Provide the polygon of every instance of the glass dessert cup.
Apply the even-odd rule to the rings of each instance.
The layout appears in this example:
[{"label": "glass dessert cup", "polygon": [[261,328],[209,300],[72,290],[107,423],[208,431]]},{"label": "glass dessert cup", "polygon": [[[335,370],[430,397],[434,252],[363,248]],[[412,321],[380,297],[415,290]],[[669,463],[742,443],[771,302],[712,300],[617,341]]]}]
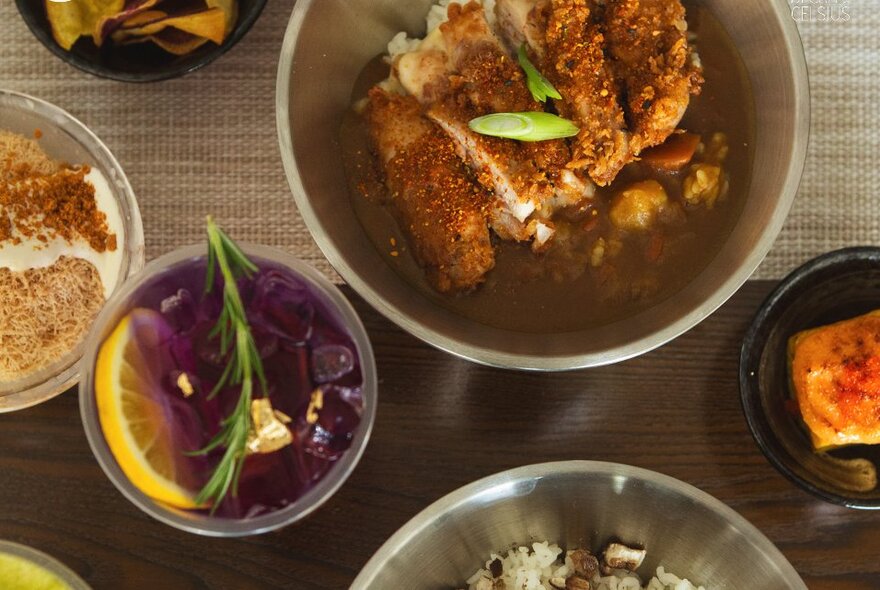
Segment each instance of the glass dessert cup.
[{"label": "glass dessert cup", "polygon": [[[340,329],[351,343],[357,358],[354,366],[360,370],[359,422],[353,431],[347,449],[328,460],[329,468],[310,479],[303,489],[297,489],[290,501],[253,516],[221,516],[224,504],[213,515],[206,509],[180,509],[150,497],[131,481],[112,450],[101,424],[103,416],[99,414],[98,386],[99,373],[97,369],[102,347],[121,322],[137,307],[150,307],[197,280],[201,285],[203,276],[193,280],[193,273],[185,274],[195,265],[202,271],[207,267],[206,246],[200,245],[186,247],[165,255],[149,263],[139,275],[126,283],[104,308],[93,325],[83,358],[83,378],[80,384],[80,409],[88,441],[100,465],[115,486],[136,506],[157,520],[179,529],[208,536],[229,537],[259,534],[280,528],[303,518],[328,500],[341,486],[356,466],[366,446],[375,416],[377,396],[377,383],[374,357],[368,337],[355,311],[339,290],[315,270],[288,254],[268,247],[243,244],[241,249],[261,270],[278,269],[299,282],[317,303],[314,317],[322,317]],[[242,485],[247,478],[247,466],[242,476]],[[291,429],[298,425],[296,413]],[[328,383],[317,381],[322,389]],[[266,364],[267,375],[273,369]]]},{"label": "glass dessert cup", "polygon": [[[119,208],[125,234],[124,241],[118,245],[122,250],[122,261],[115,290],[128,278],[144,266],[144,240],[141,217],[135,196],[122,168],[106,146],[82,123],[60,108],[39,99],[15,92],[0,89],[0,129],[29,137],[40,136],[39,144],[50,158],[74,164],[85,164],[100,171],[107,180],[114,198]],[[79,344],[61,358],[34,373],[13,381],[0,381],[0,412],[18,410],[46,401],[75,385],[79,379],[79,361],[84,350],[86,337],[83,337]]]},{"label": "glass dessert cup", "polygon": [[64,590],[91,590],[90,586],[83,581],[75,572],[56,559],[42,552],[32,548],[15,542],[0,540],[0,555],[6,555],[27,562],[52,575],[66,585]]}]

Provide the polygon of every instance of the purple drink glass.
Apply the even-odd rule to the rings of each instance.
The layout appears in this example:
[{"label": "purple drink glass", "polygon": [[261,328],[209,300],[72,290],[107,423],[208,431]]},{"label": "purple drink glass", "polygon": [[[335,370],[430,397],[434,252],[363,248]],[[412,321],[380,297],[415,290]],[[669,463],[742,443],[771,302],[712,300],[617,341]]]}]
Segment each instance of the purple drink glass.
[{"label": "purple drink glass", "polygon": [[[183,288],[200,298],[206,262],[206,245],[186,247],[154,260],[138,275],[125,284],[107,304],[94,323],[82,362],[83,378],[80,385],[80,407],[87,438],[99,463],[112,482],[130,501],[154,518],[182,530],[210,536],[246,536],[271,531],[295,522],[315,510],[339,489],[356,465],[366,446],[375,416],[377,396],[376,368],[371,346],[363,326],[352,307],[339,290],[315,270],[288,254],[271,248],[244,244],[242,249],[262,270],[253,283],[263,282],[251,293],[243,293],[243,298],[253,298],[252,305],[262,310],[261,318],[269,320],[258,327],[260,317],[252,321],[260,347],[258,332],[267,333],[280,326],[279,338],[297,332],[285,308],[290,291],[278,291],[271,282],[276,279],[290,278],[303,287],[303,291],[314,304],[315,315],[308,323],[317,327],[301,335],[313,349],[349,344],[357,355],[353,360],[354,370],[346,376],[335,375],[333,366],[310,366],[309,374],[344,386],[348,383],[355,391],[359,422],[342,444],[325,434],[313,437],[310,459],[308,476],[310,480],[300,488],[290,489],[290,476],[273,478],[259,471],[268,465],[272,468],[294,464],[284,453],[295,452],[289,448],[269,455],[252,455],[250,472],[246,461],[238,497],[235,502],[223,502],[213,516],[202,510],[182,510],[151,499],[131,483],[116,460],[104,436],[99,419],[95,390],[95,367],[101,346],[123,317],[137,307],[159,310],[163,302]],[[181,322],[191,321],[166,308],[162,315],[176,331]],[[345,411],[335,413],[338,422],[346,423]],[[294,408],[284,406],[283,411],[295,418],[297,413]],[[274,405],[284,402],[274,393],[269,393]],[[276,361],[266,365],[267,373],[280,365]],[[325,405],[340,401],[332,394],[325,401]],[[294,350],[296,345],[288,342],[288,350]],[[333,327],[322,331],[320,325]],[[327,391],[338,391],[332,385]]]}]

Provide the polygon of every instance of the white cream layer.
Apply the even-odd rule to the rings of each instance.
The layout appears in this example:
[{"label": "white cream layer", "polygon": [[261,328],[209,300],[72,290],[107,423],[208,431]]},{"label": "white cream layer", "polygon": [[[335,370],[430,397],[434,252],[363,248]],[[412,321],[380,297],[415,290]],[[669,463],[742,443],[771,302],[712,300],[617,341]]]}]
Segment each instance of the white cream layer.
[{"label": "white cream layer", "polygon": [[94,186],[96,203],[99,210],[106,215],[109,233],[117,235],[117,247],[115,251],[95,252],[83,238],[77,238],[72,244],[59,237],[46,244],[34,238],[23,238],[19,244],[0,244],[0,267],[6,267],[15,272],[51,266],[62,256],[75,257],[88,261],[95,267],[103,284],[105,299],[109,298],[116,286],[121,270],[125,240],[124,227],[121,214],[113,193],[104,175],[98,169],[92,168],[84,178]]}]

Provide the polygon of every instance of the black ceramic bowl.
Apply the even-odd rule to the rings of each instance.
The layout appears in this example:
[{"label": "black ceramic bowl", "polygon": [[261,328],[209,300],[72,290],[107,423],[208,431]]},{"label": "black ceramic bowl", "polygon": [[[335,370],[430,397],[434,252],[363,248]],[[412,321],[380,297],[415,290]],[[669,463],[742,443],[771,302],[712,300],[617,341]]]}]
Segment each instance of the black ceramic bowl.
[{"label": "black ceramic bowl", "polygon": [[186,56],[176,56],[166,52],[151,43],[143,43],[125,46],[106,45],[101,48],[96,47],[90,38],[80,38],[70,51],[63,50],[53,39],[46,13],[44,0],[15,0],[19,11],[33,34],[52,52],[66,62],[97,76],[128,82],[150,82],[178,77],[203,67],[225,53],[245,35],[260,15],[267,0],[238,0],[239,12],[237,23],[223,44],[219,46],[209,42]]},{"label": "black ceramic bowl", "polygon": [[859,247],[835,251],[811,260],[787,276],[763,303],[745,337],[741,352],[739,379],[743,409],[750,429],[757,443],[770,462],[784,475],[798,486],[826,501],[852,508],[880,509],[880,488],[865,489],[864,482],[880,468],[880,446],[855,445],[824,453],[814,453],[807,430],[801,420],[789,388],[787,346],[789,337],[800,331],[854,317],[880,308],[880,247]]}]

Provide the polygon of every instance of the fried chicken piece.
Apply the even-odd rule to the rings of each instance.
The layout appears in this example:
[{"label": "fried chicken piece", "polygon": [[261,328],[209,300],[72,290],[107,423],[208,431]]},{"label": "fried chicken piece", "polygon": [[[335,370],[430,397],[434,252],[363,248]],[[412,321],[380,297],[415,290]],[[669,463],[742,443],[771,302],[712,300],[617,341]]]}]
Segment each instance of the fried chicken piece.
[{"label": "fried chicken piece", "polygon": [[438,128],[422,116],[420,103],[414,98],[393,94],[375,86],[370,92],[366,114],[375,146],[385,174],[385,181],[390,193],[390,204],[401,227],[409,236],[408,242],[416,258],[425,269],[428,280],[441,293],[470,290],[480,284],[496,261],[488,227],[488,217],[493,204],[491,195],[471,179],[465,166],[457,155],[452,141]]},{"label": "fried chicken piece", "polygon": [[491,30],[486,20],[484,8],[474,1],[465,5],[453,4],[448,7],[448,21],[440,25],[444,49],[448,58],[449,71],[462,80],[461,88],[467,95],[474,106],[487,112],[513,112],[542,110],[540,104],[534,101],[525,83],[525,77],[519,65],[509,56]]},{"label": "fried chicken piece", "polygon": [[595,15],[596,3],[588,0],[552,0],[546,26],[546,72],[564,99],[556,103],[561,114],[576,121],[581,129],[574,146],[574,159],[568,166],[575,168],[585,166],[593,180],[600,185],[610,184],[623,166],[631,160],[630,137],[619,101],[619,93],[610,65],[605,59],[604,48],[605,39]]},{"label": "fried chicken piece", "polygon": [[[535,183],[518,171],[518,150],[506,140],[481,135],[474,132],[468,126],[469,120],[478,116],[470,105],[458,103],[454,98],[430,104],[426,113],[450,138],[457,154],[473,171],[481,185],[491,192],[497,204],[491,211],[491,226],[502,239],[521,241],[529,240],[539,229],[527,220],[537,208],[541,196]],[[404,73],[401,78],[405,88],[416,98],[425,94],[417,90],[412,90]]]},{"label": "fried chicken piece", "polygon": [[408,93],[412,95],[423,105],[429,105],[441,99],[450,92],[450,84],[447,74],[447,57],[443,49],[428,47],[400,55],[393,64],[392,77],[397,80]]},{"label": "fried chicken piece", "polygon": [[[489,26],[482,6],[474,1],[464,6],[452,4],[448,11],[449,20],[440,27],[450,68],[461,81],[461,88],[468,96],[477,113],[481,115],[499,112],[543,111],[543,105],[535,100],[528,89],[522,68],[508,54]],[[537,176],[551,185],[553,198],[540,203],[535,215],[547,221],[559,207],[579,205],[584,199],[591,198],[595,192],[592,183],[565,167],[571,158],[570,148],[564,140],[521,143],[519,147],[537,168]]]},{"label": "fried chicken piece", "polygon": [[687,109],[691,95],[699,94],[703,80],[698,60],[686,38],[687,25],[684,8],[679,0],[606,0],[604,28],[615,75],[625,90],[627,118],[633,135],[631,145],[633,154],[638,155],[643,149],[663,143],[675,129]]},{"label": "fried chicken piece", "polygon": [[534,62],[564,98],[554,102],[560,114],[575,121],[581,130],[573,144],[573,159],[567,166],[572,169],[584,168],[596,183],[603,186],[611,182],[625,164],[632,160],[625,117],[619,102],[619,90],[610,66],[604,55],[605,39],[601,29],[599,5],[593,0],[497,0],[496,11],[502,31],[512,49],[526,41]]},{"label": "fried chicken piece", "polygon": [[496,0],[495,10],[497,23],[504,40],[508,43],[510,50],[515,51],[524,43],[531,49],[539,62],[543,62],[545,50],[544,26],[547,20],[546,12],[550,5],[550,0]]},{"label": "fried chicken piece", "polygon": [[[393,66],[393,75],[406,91],[420,102],[427,116],[441,127],[452,139],[458,154],[474,171],[481,184],[494,193],[499,205],[493,213],[493,229],[505,239],[528,240],[531,236],[525,220],[535,211],[542,196],[549,194],[550,186],[540,185],[529,167],[531,163],[519,145],[513,141],[477,134],[468,127],[469,120],[483,113],[474,106],[462,89],[463,79],[448,70],[448,57],[443,49],[437,49],[435,40],[427,48],[405,54],[397,58]],[[437,36],[441,47],[442,37]]]},{"label": "fried chicken piece", "polygon": [[468,125],[469,120],[478,116],[473,108],[466,104],[461,104],[453,98],[435,104],[428,108],[426,114],[433,121],[450,137],[459,156],[470,165],[479,183],[493,193],[499,205],[491,213],[492,228],[503,240],[528,241],[537,231],[536,224],[527,221],[547,193],[547,188],[539,185],[524,168],[521,150],[512,141],[481,135],[471,130]]},{"label": "fried chicken piece", "polygon": [[[533,153],[534,147],[516,141],[482,135],[471,130],[468,124],[473,118],[492,112],[490,102],[520,102],[523,97],[487,89],[485,84],[472,84],[456,70],[455,64],[463,65],[470,73],[493,77],[515,75],[527,97],[531,97],[523,83],[522,72],[509,68],[513,65],[486,23],[484,15],[470,8],[466,12],[457,4],[449,8],[452,21],[444,25],[447,35],[456,40],[452,45],[447,44],[441,30],[431,34],[416,51],[402,55],[394,63],[393,74],[405,90],[421,102],[427,116],[444,130],[452,140],[460,157],[471,167],[480,183],[494,194],[497,204],[492,210],[490,220],[493,229],[502,239],[521,241],[534,239],[533,247],[540,250],[552,236],[553,230],[549,222],[531,217],[533,213],[542,209],[555,198],[554,188],[545,171],[539,167]],[[495,47],[491,56],[480,57],[480,52],[488,47]],[[465,48],[457,47],[458,41],[465,41]],[[442,58],[445,67],[439,67]]]}]

